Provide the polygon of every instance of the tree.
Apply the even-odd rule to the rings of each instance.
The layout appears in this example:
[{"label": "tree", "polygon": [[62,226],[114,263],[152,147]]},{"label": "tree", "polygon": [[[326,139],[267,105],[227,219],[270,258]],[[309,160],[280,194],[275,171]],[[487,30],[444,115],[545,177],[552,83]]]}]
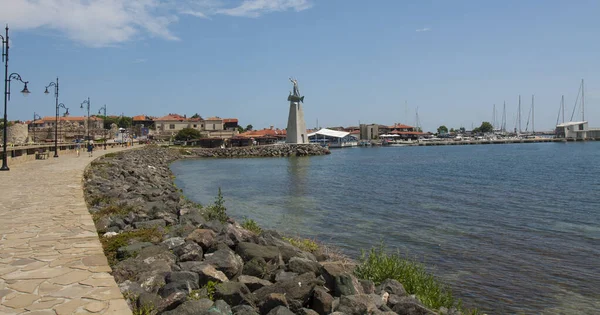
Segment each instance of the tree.
[{"label": "tree", "polygon": [[240,133],[243,133],[244,132],[244,128],[243,127],[238,125],[237,127],[237,131]]},{"label": "tree", "polygon": [[200,131],[196,129],[190,128],[185,128],[178,131],[178,132],[175,136],[175,140],[182,141],[183,141],[202,138],[202,135]]},{"label": "tree", "polygon": [[493,127],[491,123],[487,122],[482,122],[481,126],[479,128],[480,132],[484,133],[488,133],[493,132]]},{"label": "tree", "polygon": [[444,134],[448,133],[448,129],[445,125],[441,125],[443,126],[438,127],[437,132],[439,134]]},{"label": "tree", "polygon": [[249,131],[253,130],[253,126],[250,124],[248,125],[247,125],[245,130],[248,131]]},{"label": "tree", "polygon": [[452,128],[448,131],[451,133],[455,133],[457,131],[453,128]]},{"label": "tree", "polygon": [[196,113],[192,116],[190,117],[192,118],[200,118],[200,115],[197,113]]}]

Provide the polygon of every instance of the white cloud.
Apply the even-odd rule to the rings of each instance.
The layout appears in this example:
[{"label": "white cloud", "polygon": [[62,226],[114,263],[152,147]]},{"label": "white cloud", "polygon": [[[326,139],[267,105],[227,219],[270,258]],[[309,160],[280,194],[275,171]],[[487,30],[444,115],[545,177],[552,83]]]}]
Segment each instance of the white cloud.
[{"label": "white cloud", "polygon": [[178,21],[180,15],[188,15],[201,18],[208,18],[212,15],[221,14],[233,16],[257,17],[267,13],[291,10],[301,11],[312,7],[311,0],[0,0],[0,21],[8,23],[11,28],[18,30],[44,28],[58,31],[65,36],[74,41],[93,47],[101,47],[113,45],[145,37],[153,37],[170,40],[180,39],[170,31],[169,26]]},{"label": "white cloud", "polygon": [[431,30],[431,28],[425,27],[426,28],[416,29],[416,32],[426,32]]},{"label": "white cloud", "polygon": [[239,6],[228,9],[222,9],[215,11],[218,13],[232,16],[251,17],[258,17],[265,13],[285,11],[289,10],[300,11],[310,8],[313,5],[307,0],[244,0]]}]

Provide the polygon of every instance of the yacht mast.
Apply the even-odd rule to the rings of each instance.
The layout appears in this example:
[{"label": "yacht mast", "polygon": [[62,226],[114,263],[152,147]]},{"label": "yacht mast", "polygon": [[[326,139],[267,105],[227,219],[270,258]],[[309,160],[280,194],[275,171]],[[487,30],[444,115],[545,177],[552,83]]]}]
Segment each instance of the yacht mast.
[{"label": "yacht mast", "polygon": [[562,122],[564,125],[565,121],[565,113],[564,100],[564,96],[563,94],[561,100],[562,116]]},{"label": "yacht mast", "polygon": [[585,121],[585,117],[584,104],[584,79],[582,79],[581,82],[581,87],[582,103],[582,107],[581,105],[582,111],[582,121]]},{"label": "yacht mast", "polygon": [[532,95],[532,106],[531,110],[532,114],[532,131],[533,135],[535,135],[535,131],[534,118],[534,95]]},{"label": "yacht mast", "polygon": [[504,100],[503,113],[502,120],[502,124],[501,129],[502,127],[502,132],[505,133],[506,131],[506,103]]},{"label": "yacht mast", "polygon": [[518,131],[520,135],[521,133],[521,95],[519,95],[518,104],[518,112],[517,116],[518,122]]}]

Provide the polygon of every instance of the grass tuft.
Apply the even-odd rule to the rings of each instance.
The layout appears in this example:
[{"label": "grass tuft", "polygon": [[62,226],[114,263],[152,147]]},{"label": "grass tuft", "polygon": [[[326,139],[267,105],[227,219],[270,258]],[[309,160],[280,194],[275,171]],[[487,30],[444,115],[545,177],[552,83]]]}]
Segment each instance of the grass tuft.
[{"label": "grass tuft", "polygon": [[100,237],[100,238],[105,255],[107,258],[110,266],[112,267],[118,263],[117,254],[118,248],[129,245],[132,240],[136,240],[139,242],[149,242],[156,243],[161,241],[163,236],[163,232],[157,228],[153,228],[149,229],[140,229],[132,231],[123,232],[112,237]]},{"label": "grass tuft", "polygon": [[206,285],[201,288],[196,290],[192,290],[188,295],[188,300],[199,300],[205,298],[207,298],[214,302],[214,294],[216,291],[216,285],[219,283],[212,281],[208,281]]},{"label": "grass tuft", "polygon": [[254,233],[258,235],[261,235],[262,233],[262,228],[252,219],[247,219],[247,217],[241,225],[243,228]]},{"label": "grass tuft", "polygon": [[314,240],[298,238],[293,238],[283,237],[283,239],[292,245],[297,247],[302,250],[305,251],[313,253],[318,251],[319,250],[319,246]]},{"label": "grass tuft", "polygon": [[94,213],[93,214],[92,216],[94,221],[96,221],[101,218],[107,216],[115,216],[122,217],[127,215],[131,212],[136,210],[135,209],[134,207],[130,205],[121,205],[109,204],[109,205],[102,208],[98,211]]},{"label": "grass tuft", "polygon": [[437,310],[441,307],[445,307],[449,309],[460,306],[460,302],[454,298],[450,289],[431,274],[426,271],[424,265],[415,261],[401,257],[400,253],[390,254],[386,253],[382,244],[379,248],[374,247],[368,252],[363,251],[361,256],[359,265],[356,266],[354,273],[358,278],[371,280],[378,284],[387,279],[394,279],[402,283],[408,294],[415,294],[426,307]]}]

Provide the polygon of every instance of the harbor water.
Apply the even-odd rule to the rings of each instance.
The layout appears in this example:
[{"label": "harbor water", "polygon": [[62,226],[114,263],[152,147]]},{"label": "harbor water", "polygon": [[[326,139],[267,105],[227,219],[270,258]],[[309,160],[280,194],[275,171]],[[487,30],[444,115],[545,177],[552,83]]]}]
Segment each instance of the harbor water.
[{"label": "harbor water", "polygon": [[211,204],[221,186],[229,215],[241,221],[245,218],[254,219],[259,225],[293,235],[312,238],[337,246],[356,259],[362,250],[384,243],[386,247],[424,262],[430,270],[446,282],[467,306],[475,306],[489,314],[596,314],[600,309],[600,142],[579,142],[429,147],[376,147],[333,150],[331,155],[299,158],[205,159],[178,161],[172,164],[176,184],[188,198],[202,204]]}]

